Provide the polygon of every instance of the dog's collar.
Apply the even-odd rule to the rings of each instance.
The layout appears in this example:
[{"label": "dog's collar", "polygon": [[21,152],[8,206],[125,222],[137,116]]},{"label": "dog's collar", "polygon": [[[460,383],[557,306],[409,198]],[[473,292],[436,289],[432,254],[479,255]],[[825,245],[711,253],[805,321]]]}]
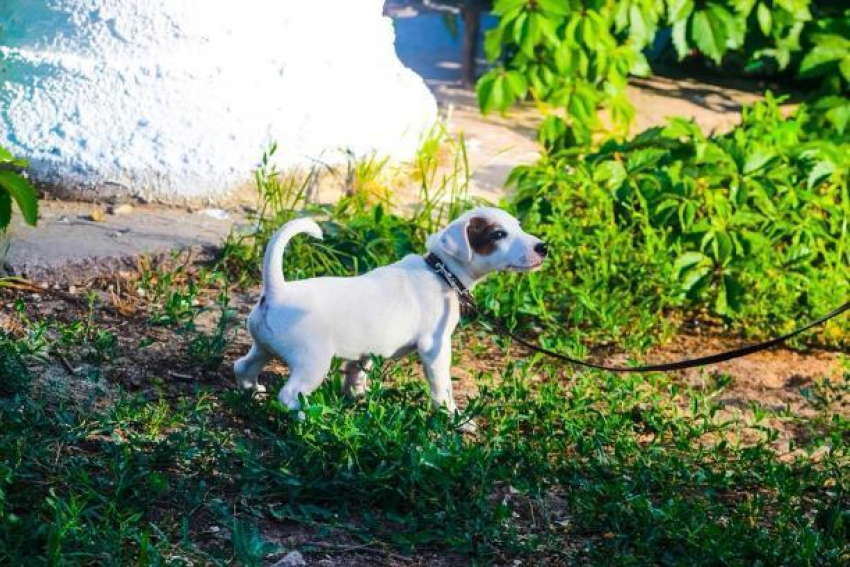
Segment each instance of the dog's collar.
[{"label": "dog's collar", "polygon": [[439,258],[436,254],[429,252],[424,257],[425,262],[432,270],[437,275],[451,288],[455,291],[465,314],[473,314],[478,311],[470,291],[463,283],[448,267],[443,260]]}]

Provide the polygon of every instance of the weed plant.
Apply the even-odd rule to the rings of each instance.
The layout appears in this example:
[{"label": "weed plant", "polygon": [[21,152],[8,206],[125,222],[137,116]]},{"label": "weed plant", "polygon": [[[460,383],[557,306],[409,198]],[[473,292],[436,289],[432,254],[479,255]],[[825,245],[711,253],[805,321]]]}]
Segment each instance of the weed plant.
[{"label": "weed plant", "polygon": [[[520,298],[544,297],[553,324],[561,320],[604,331],[614,336],[626,328],[656,326],[646,316],[656,320],[670,316],[676,319],[710,318],[751,335],[777,334],[842,304],[850,297],[850,202],[848,182],[850,140],[842,124],[822,120],[817,110],[802,106],[785,118],[778,100],[771,95],[742,112],[742,124],[727,134],[707,136],[693,123],[676,118],[665,127],[652,128],[627,141],[608,140],[597,149],[557,149],[536,164],[517,168],[511,177],[516,190],[512,206],[532,232],[539,232],[555,252],[544,275],[501,284],[513,287]],[[850,324],[845,317],[825,325],[818,338],[828,345],[847,346]],[[531,315],[542,316],[540,306],[530,306]],[[521,312],[513,302],[508,311]]]}]

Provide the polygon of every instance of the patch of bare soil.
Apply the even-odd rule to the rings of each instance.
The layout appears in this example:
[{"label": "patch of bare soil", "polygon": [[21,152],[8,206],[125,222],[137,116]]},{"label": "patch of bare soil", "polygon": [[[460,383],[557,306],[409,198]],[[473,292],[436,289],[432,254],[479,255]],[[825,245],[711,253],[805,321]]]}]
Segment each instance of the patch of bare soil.
[{"label": "patch of bare soil", "polygon": [[[777,410],[789,407],[803,417],[811,415],[800,393],[800,389],[812,385],[816,379],[839,380],[842,369],[840,353],[820,350],[803,352],[784,348],[757,353],[704,368],[687,369],[679,374],[683,382],[695,388],[703,388],[707,381],[725,375],[733,379],[720,398],[726,406],[741,407],[744,402],[756,402],[767,408]],[[654,360],[669,361],[735,349],[745,345],[745,341],[730,338],[680,335],[667,344],[654,350],[649,356]]]},{"label": "patch of bare soil", "polygon": [[[825,409],[846,419],[850,418],[850,360],[845,353],[820,349],[796,350],[785,347],[752,354],[748,356],[709,366],[673,372],[674,380],[685,388],[705,392],[716,392],[716,400],[722,408],[715,416],[718,421],[736,421],[742,425],[741,440],[752,443],[765,436],[763,430],[751,428],[756,424],[775,431],[780,435],[771,445],[780,453],[792,457],[791,445],[809,442],[819,431],[816,420],[822,416]],[[455,396],[459,406],[464,407],[467,400],[478,395],[482,375],[490,375],[493,381],[499,381],[500,372],[510,360],[524,357],[530,354],[522,347],[512,347],[506,353],[484,334],[469,331],[459,336],[467,348],[456,354],[453,376],[455,380]],[[642,358],[648,363],[661,363],[693,358],[733,350],[751,343],[747,340],[720,336],[681,334],[647,352]],[[624,354],[593,356],[594,362],[624,365],[629,358]],[[584,371],[565,364],[559,379],[568,382],[574,373]]]},{"label": "patch of bare soil", "polygon": [[[793,456],[793,444],[805,444],[818,434],[817,420],[825,409],[846,419],[850,416],[850,367],[845,353],[813,349],[805,351],[777,348],[703,368],[689,369],[678,373],[678,378],[685,385],[698,390],[704,390],[725,382],[716,399],[723,407],[716,417],[720,420],[738,420],[745,425],[754,425],[760,421],[759,414],[766,412],[761,424],[777,432],[779,437],[771,444],[778,452],[789,457]],[[651,360],[670,361],[731,350],[749,344],[744,340],[721,337],[680,335],[665,345],[655,349],[646,357]],[[748,428],[743,434],[744,441],[752,441],[764,434]]]}]

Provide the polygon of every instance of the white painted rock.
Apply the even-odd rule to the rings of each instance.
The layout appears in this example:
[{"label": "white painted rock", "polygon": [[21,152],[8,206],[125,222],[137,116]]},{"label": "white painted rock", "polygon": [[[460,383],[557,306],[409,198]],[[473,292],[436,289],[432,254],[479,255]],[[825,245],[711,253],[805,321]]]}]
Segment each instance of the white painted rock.
[{"label": "white painted rock", "polygon": [[402,65],[395,54],[393,22],[382,15],[382,0],[4,0],[0,1],[0,144],[31,160],[35,178],[81,194],[127,192],[163,198],[222,195],[235,186],[248,181],[263,151],[274,141],[279,142],[278,163],[285,167],[314,161],[341,162],[343,148],[362,156],[374,152],[401,160],[413,154],[423,133],[436,119],[436,103],[421,78]]}]

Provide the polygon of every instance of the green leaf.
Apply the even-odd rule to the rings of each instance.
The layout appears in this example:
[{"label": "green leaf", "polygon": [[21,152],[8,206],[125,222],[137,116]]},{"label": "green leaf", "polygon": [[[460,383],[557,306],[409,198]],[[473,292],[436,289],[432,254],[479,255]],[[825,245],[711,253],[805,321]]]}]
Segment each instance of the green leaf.
[{"label": "green leaf", "polygon": [[663,149],[649,147],[651,148],[640,149],[631,153],[628,157],[627,162],[627,168],[630,174],[633,174],[640,171],[653,168],[658,165],[661,160],[668,156],[668,152]]},{"label": "green leaf", "polygon": [[14,160],[14,156],[7,150],[0,145],[0,164],[4,164],[12,162]]},{"label": "green leaf", "polygon": [[631,5],[629,1],[615,2],[615,7],[614,20],[613,18],[615,32],[619,33],[626,29],[629,25],[629,12]]},{"label": "green leaf", "polygon": [[621,163],[615,160],[610,160],[602,163],[596,166],[593,175],[594,181],[603,185],[610,190],[616,189],[626,180],[627,176],[625,169]]},{"label": "green leaf", "polygon": [[553,55],[553,59],[556,68],[559,73],[566,74],[572,60],[572,48],[568,41],[562,41],[554,51]]},{"label": "green leaf", "polygon": [[843,77],[846,82],[850,82],[850,55],[844,57],[841,61],[839,65],[839,69]]},{"label": "green leaf", "polygon": [[527,26],[521,44],[522,51],[530,58],[535,57],[535,49],[540,40],[541,33],[540,22],[542,16],[536,13],[530,13],[527,20]]},{"label": "green leaf", "polygon": [[508,100],[510,93],[506,85],[505,74],[497,74],[494,79],[491,95],[492,107],[503,111],[510,103]]},{"label": "green leaf", "polygon": [[700,265],[686,271],[682,283],[682,288],[687,292],[693,296],[693,292],[698,292],[699,290],[706,282],[707,277],[710,273],[712,268],[708,265]]},{"label": "green leaf", "polygon": [[850,104],[844,104],[842,105],[838,105],[829,109],[825,112],[825,116],[828,121],[833,124],[839,134],[843,135],[847,127],[847,124],[850,123]]},{"label": "green leaf", "polygon": [[[729,36],[728,30],[725,22],[717,16],[715,10],[700,10],[694,13],[691,23],[691,32],[695,42],[700,51],[709,57],[717,64],[719,64],[723,56]],[[710,8],[716,6],[709,4]]]},{"label": "green leaf", "polygon": [[824,48],[836,49],[837,50],[843,52],[850,50],[850,38],[834,33],[816,33],[811,36],[811,39],[814,44]]},{"label": "green leaf", "polygon": [[634,119],[635,111],[634,107],[628,99],[623,93],[622,95],[612,97],[608,102],[609,111],[611,116],[612,124],[616,127],[626,130]]},{"label": "green leaf", "polygon": [[17,158],[10,152],[1,146],[0,147],[0,165],[9,166],[14,168],[21,169],[28,167],[28,161],[22,158]]},{"label": "green leaf", "polygon": [[650,43],[656,32],[654,23],[650,21],[649,16],[638,5],[632,4],[629,13],[629,36],[637,49],[641,49]]},{"label": "green leaf", "polygon": [[631,67],[630,72],[632,75],[640,77],[648,77],[651,73],[651,69],[646,58],[642,52],[635,52],[636,57]]},{"label": "green leaf", "polygon": [[725,43],[722,47],[724,52],[729,49],[738,49],[743,45],[747,29],[746,24],[746,13],[734,14],[721,5],[714,3],[708,3],[708,11],[726,32],[726,39]]},{"label": "green leaf", "polygon": [[570,3],[562,0],[537,0],[537,5],[544,11],[559,16],[566,16],[571,12]]},{"label": "green leaf", "polygon": [[729,303],[727,295],[727,291],[726,286],[721,284],[718,290],[718,294],[715,303],[715,311],[719,314],[724,316],[729,314]]},{"label": "green leaf", "polygon": [[508,71],[505,75],[506,81],[510,88],[514,97],[521,99],[525,97],[528,89],[528,84],[524,76],[519,71]]},{"label": "green leaf", "polygon": [[731,158],[720,146],[712,142],[701,142],[696,145],[696,152],[695,161],[697,164],[722,163],[729,161]]},{"label": "green leaf", "polygon": [[678,117],[674,117],[669,119],[668,125],[662,130],[662,135],[668,138],[677,139],[691,139],[698,140],[703,138],[702,132],[697,124],[690,118]]},{"label": "green leaf", "polygon": [[476,90],[480,109],[483,114],[487,114],[489,112],[495,107],[492,96],[494,81],[497,72],[493,70],[482,76],[477,83]]},{"label": "green leaf", "polygon": [[522,46],[528,33],[528,13],[522,12],[513,23],[513,38],[515,45]]},{"label": "green leaf", "polygon": [[715,257],[719,262],[724,263],[732,257],[733,253],[733,243],[728,233],[724,232],[716,232],[712,242],[712,246]]},{"label": "green leaf", "polygon": [[748,154],[743,167],[743,174],[748,175],[756,172],[767,166],[776,156],[775,152],[771,149],[763,147],[757,147]]},{"label": "green leaf", "polygon": [[680,20],[673,25],[672,34],[672,41],[676,50],[679,60],[683,59],[688,54],[689,49],[686,37],[687,31],[687,20]]},{"label": "green leaf", "polygon": [[36,192],[28,180],[15,172],[7,171],[0,171],[0,189],[3,189],[13,197],[17,204],[25,221],[29,224],[34,226],[37,222],[38,216],[38,205]]},{"label": "green leaf", "polygon": [[540,34],[550,46],[558,46],[561,42],[556,30],[557,24],[552,20],[541,16],[538,20],[539,22]]},{"label": "green leaf", "polygon": [[596,25],[595,20],[590,17],[585,17],[581,19],[581,25],[577,28],[580,33],[578,37],[581,43],[593,49],[597,48],[599,41],[599,31]]},{"label": "green leaf", "polygon": [[527,0],[496,0],[493,7],[492,14],[499,16],[503,16],[514,10],[521,9],[527,5]]},{"label": "green leaf", "polygon": [[764,3],[759,3],[757,10],[757,20],[762,33],[766,36],[770,36],[772,28],[773,22],[772,14],[770,8]]},{"label": "green leaf", "polygon": [[488,61],[496,61],[502,53],[502,41],[503,31],[500,27],[486,31],[484,41],[484,53]]},{"label": "green leaf", "polygon": [[832,66],[845,58],[846,52],[840,48],[818,45],[811,50],[803,59],[800,65],[799,75],[804,78],[812,77],[822,75],[828,72]]},{"label": "green leaf", "polygon": [[694,0],[668,0],[667,4],[668,6],[668,22],[673,23],[686,21],[693,11],[694,9]]},{"label": "green leaf", "polygon": [[515,101],[515,97],[507,84],[505,71],[501,69],[493,69],[484,75],[478,82],[476,88],[480,107],[483,114],[487,114],[493,110],[503,110]]},{"label": "green leaf", "polygon": [[674,261],[674,269],[676,272],[681,274],[684,270],[697,264],[709,262],[709,258],[700,252],[690,251],[682,254]]},{"label": "green leaf", "polygon": [[809,9],[810,0],[774,0],[775,6],[782,9],[791,15],[793,20],[799,22],[803,22],[811,20],[811,13]]},{"label": "green leaf", "polygon": [[817,163],[810,172],[807,179],[807,185],[809,189],[813,188],[820,184],[820,183],[834,174],[836,170],[836,166],[831,160],[824,160]]},{"label": "green leaf", "polygon": [[716,304],[717,312],[722,315],[731,315],[740,310],[742,306],[745,289],[735,276],[728,274],[724,274],[721,279],[720,293]]}]

